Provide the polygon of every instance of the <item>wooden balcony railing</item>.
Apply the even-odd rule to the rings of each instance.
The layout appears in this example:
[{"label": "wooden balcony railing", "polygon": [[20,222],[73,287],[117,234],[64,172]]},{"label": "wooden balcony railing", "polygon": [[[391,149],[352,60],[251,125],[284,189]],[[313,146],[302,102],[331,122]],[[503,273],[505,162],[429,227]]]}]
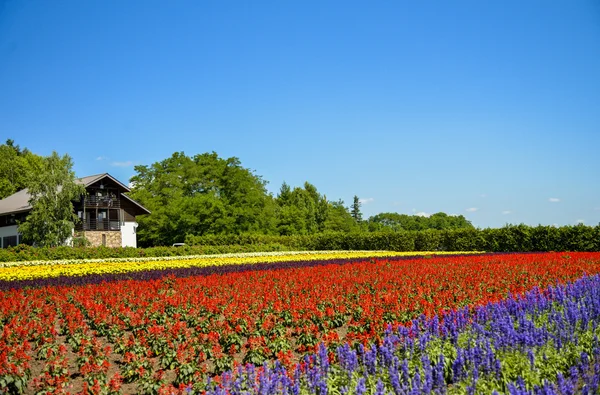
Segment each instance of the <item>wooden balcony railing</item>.
[{"label": "wooden balcony railing", "polygon": [[80,231],[84,230],[87,231],[96,231],[100,230],[107,231],[119,231],[121,227],[121,223],[119,220],[115,220],[111,219],[111,220],[106,219],[102,220],[97,220],[92,218],[88,221],[79,222],[75,226],[75,230]]},{"label": "wooden balcony railing", "polygon": [[91,195],[85,197],[85,206],[89,208],[101,207],[104,208],[120,208],[120,200],[118,197],[98,196]]}]

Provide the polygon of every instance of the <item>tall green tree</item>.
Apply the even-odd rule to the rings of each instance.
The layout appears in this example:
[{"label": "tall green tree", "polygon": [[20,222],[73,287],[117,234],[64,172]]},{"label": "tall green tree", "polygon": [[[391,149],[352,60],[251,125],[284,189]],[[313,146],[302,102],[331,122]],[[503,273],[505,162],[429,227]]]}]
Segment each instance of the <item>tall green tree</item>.
[{"label": "tall green tree", "polygon": [[15,145],[14,140],[8,139],[5,144],[0,145],[0,200],[27,187],[27,183],[42,169],[42,157],[32,153],[27,149],[21,149],[19,145]]},{"label": "tall green tree", "polygon": [[276,199],[278,209],[276,213],[277,221],[277,232],[282,235],[307,234],[311,234],[325,231],[330,208],[331,206],[324,195],[320,194],[315,186],[306,181],[303,187],[296,187],[292,189],[284,182]]},{"label": "tall green tree", "polygon": [[190,157],[181,152],[175,152],[171,157],[148,166],[135,166],[136,175],[130,179],[134,185],[130,195],[150,210],[151,214],[139,218],[138,241],[141,246],[158,245],[167,245],[184,240],[186,235],[257,233],[269,233],[274,231],[275,204],[272,197],[266,192],[266,182],[249,170],[241,166],[238,158],[220,158],[215,152],[200,154]]},{"label": "tall green tree", "polygon": [[353,203],[351,206],[351,214],[354,219],[359,224],[362,220],[362,214],[360,210],[361,204],[359,197],[355,195],[353,199]]},{"label": "tall green tree", "polygon": [[337,232],[353,232],[358,231],[361,229],[345,206],[343,201],[341,200],[335,202],[329,202],[329,208],[327,214],[327,218],[325,222],[325,227],[324,231]]},{"label": "tall green tree", "polygon": [[72,160],[68,155],[60,156],[54,151],[49,157],[44,157],[42,161],[42,168],[28,181],[27,186],[30,197],[29,204],[33,207],[25,221],[19,224],[19,230],[22,234],[25,241],[41,247],[63,245],[71,237],[74,224],[77,220],[73,207],[73,201],[80,199],[81,195],[85,193],[85,186],[76,183],[75,175],[72,170],[73,164]]}]

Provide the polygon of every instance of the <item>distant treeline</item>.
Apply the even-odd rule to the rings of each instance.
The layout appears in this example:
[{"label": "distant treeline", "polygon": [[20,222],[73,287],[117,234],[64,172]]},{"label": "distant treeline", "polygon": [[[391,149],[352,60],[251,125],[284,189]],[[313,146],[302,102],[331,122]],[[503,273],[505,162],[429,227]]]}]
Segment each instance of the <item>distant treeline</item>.
[{"label": "distant treeline", "polygon": [[[599,250],[600,237],[598,228],[580,225],[563,227],[512,225],[497,229],[477,229],[462,215],[454,216],[439,212],[430,216],[409,215],[397,213],[381,213],[366,219],[362,218],[360,199],[356,195],[348,208],[341,200],[330,200],[308,181],[301,187],[291,187],[284,182],[276,196],[266,190],[266,182],[252,171],[243,167],[237,157],[222,159],[214,152],[189,156],[177,151],[171,157],[149,165],[134,166],[136,173],[131,180],[133,187],[129,195],[150,210],[151,214],[138,217],[137,243],[142,247],[160,247],[182,242],[197,246],[195,253],[206,247],[219,247],[218,252],[239,251],[241,245],[246,251],[291,249],[314,250],[359,249],[370,250],[375,249],[401,251],[425,250],[468,251],[558,251],[562,250],[583,251]],[[41,158],[7,140],[0,148],[0,199],[25,187],[32,175],[39,171]],[[86,257],[112,255],[103,250],[96,252],[80,252],[76,248],[70,253],[57,253],[59,257]],[[151,256],[171,253],[169,248],[144,250]],[[54,260],[53,253],[62,249],[40,250],[36,253]],[[139,256],[134,252],[118,250],[115,256]],[[185,249],[172,254],[186,253]]]},{"label": "distant treeline", "polygon": [[258,234],[277,236],[306,236],[332,232],[353,233],[407,230],[412,231],[430,229],[472,229],[473,225],[463,216],[450,216],[444,213],[433,214],[429,217],[394,213],[382,213],[365,220],[362,217],[360,200],[356,195],[348,208],[341,200],[330,200],[308,181],[301,187],[291,187],[284,181],[276,197],[266,190],[266,181],[243,166],[236,157],[222,159],[215,152],[188,156],[181,151],[166,159],[148,166],[135,166],[136,173],[131,180],[133,186],[130,196],[150,210],[151,214],[139,217],[138,246],[164,246],[183,241],[187,236]]}]

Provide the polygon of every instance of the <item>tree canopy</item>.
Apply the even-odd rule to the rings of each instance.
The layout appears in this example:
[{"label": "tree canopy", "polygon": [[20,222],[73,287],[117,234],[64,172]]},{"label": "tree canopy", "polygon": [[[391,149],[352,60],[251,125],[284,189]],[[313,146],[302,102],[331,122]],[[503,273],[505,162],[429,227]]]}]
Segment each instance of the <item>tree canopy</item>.
[{"label": "tree canopy", "polygon": [[43,247],[52,247],[62,245],[71,237],[74,224],[77,219],[73,207],[73,200],[78,200],[85,191],[84,186],[76,183],[75,175],[72,169],[73,163],[71,158],[67,155],[61,157],[54,151],[49,157],[42,158],[41,166],[35,173],[31,174],[26,184],[30,197],[29,204],[33,207],[23,223],[19,223],[19,230],[26,242]]},{"label": "tree canopy", "polygon": [[32,153],[27,149],[22,149],[9,138],[5,144],[0,145],[0,199],[7,197],[27,187],[28,182],[42,169],[42,157]]},{"label": "tree canopy", "polygon": [[388,230],[393,231],[405,230],[414,231],[430,229],[474,229],[473,225],[463,215],[454,216],[441,212],[428,216],[410,215],[386,212],[388,213],[381,213],[369,218],[369,230],[374,231]]},{"label": "tree canopy", "polygon": [[259,176],[242,166],[238,158],[220,158],[215,152],[188,156],[181,152],[176,152],[171,157],[148,166],[135,166],[136,175],[130,179],[133,185],[130,196],[148,208],[153,214],[139,217],[138,241],[139,245],[167,245],[184,240],[186,235],[259,233],[264,234],[299,235],[330,231],[352,231],[357,226],[342,202],[329,202],[325,196],[319,193],[316,187],[308,182],[301,187],[292,188],[284,182],[277,197],[273,197],[266,189],[266,182]]},{"label": "tree canopy", "polygon": [[153,213],[139,218],[138,242],[142,245],[164,245],[182,241],[187,234],[201,235],[210,234],[255,232],[262,232],[274,228],[274,201],[266,192],[266,182],[249,170],[241,166],[240,160],[234,157],[225,159],[221,158],[214,152],[201,154],[190,157],[181,152],[176,152],[171,157],[148,166],[135,166],[136,175],[130,179],[134,186],[130,195]]},{"label": "tree canopy", "polygon": [[292,189],[284,182],[276,199],[277,205],[276,217],[277,229],[277,233],[283,235],[298,235],[311,234],[332,231],[350,231],[355,228],[355,224],[346,208],[343,207],[343,202],[332,202],[328,201],[325,195],[321,195],[315,186],[308,182],[305,182],[303,188],[297,187]]}]

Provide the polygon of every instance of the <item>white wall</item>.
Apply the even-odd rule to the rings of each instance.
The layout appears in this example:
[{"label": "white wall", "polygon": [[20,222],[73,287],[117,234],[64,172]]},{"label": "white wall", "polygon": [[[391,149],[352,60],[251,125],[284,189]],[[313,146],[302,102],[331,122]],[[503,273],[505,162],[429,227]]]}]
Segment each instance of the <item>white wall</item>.
[{"label": "white wall", "polygon": [[13,236],[18,235],[17,225],[12,225],[10,226],[0,227],[0,243],[2,242],[2,238],[6,236]]},{"label": "white wall", "polygon": [[123,222],[121,226],[122,246],[125,247],[132,247],[137,248],[137,238],[136,232],[138,224],[137,222]]}]

